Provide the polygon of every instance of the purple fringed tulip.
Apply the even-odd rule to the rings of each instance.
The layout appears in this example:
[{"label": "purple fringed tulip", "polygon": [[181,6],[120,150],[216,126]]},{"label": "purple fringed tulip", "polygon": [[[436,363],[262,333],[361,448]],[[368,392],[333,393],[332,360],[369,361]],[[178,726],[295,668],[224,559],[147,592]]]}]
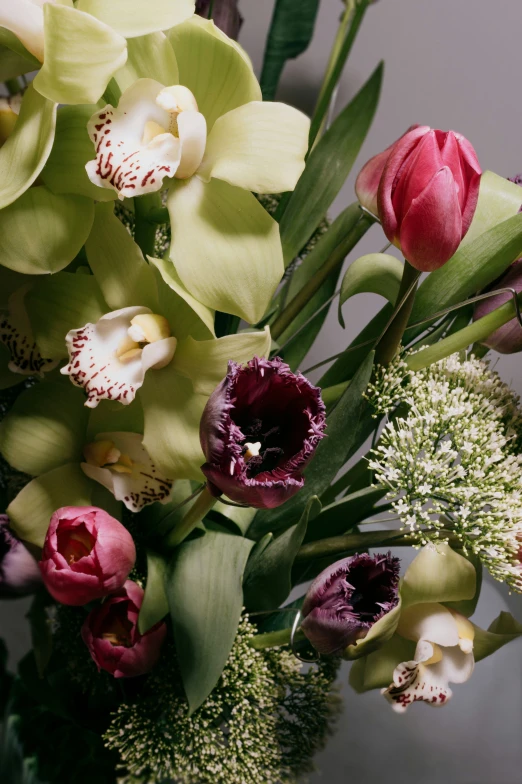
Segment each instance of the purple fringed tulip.
[{"label": "purple fringed tulip", "polygon": [[[482,342],[489,347],[504,355],[522,351],[522,328],[517,318],[513,319],[497,329]],[[492,284],[489,290],[493,292],[497,289],[508,288],[514,289],[519,295],[522,291],[522,259],[518,259],[510,265],[506,273]],[[481,301],[476,304],[473,317],[475,321],[487,315],[512,298],[510,293],[505,292]]]},{"label": "purple fringed tulip", "polygon": [[274,508],[285,502],[301,489],[304,483],[302,472],[312,456],[325,428],[325,410],[320,391],[299,373],[294,374],[280,358],[269,360],[256,357],[243,366],[229,361],[227,375],[208,400],[200,423],[200,441],[207,461],[202,467],[211,491],[218,495],[223,493],[232,500],[259,508]]},{"label": "purple fringed tulip", "polygon": [[42,583],[41,577],[37,562],[21,541],[10,531],[8,515],[1,514],[0,519],[0,599],[21,597],[35,592]]},{"label": "purple fringed tulip", "polygon": [[204,18],[208,18],[210,9],[212,5],[211,17],[215,24],[219,28],[232,39],[237,40],[237,39],[243,20],[238,8],[238,0],[196,0],[196,6],[195,10],[196,14]]},{"label": "purple fringed tulip", "polygon": [[346,647],[365,637],[373,624],[398,604],[399,560],[389,554],[374,555],[359,554],[340,560],[323,571],[312,583],[305,598],[302,610],[303,620],[300,627],[312,645],[322,655],[341,655]]}]

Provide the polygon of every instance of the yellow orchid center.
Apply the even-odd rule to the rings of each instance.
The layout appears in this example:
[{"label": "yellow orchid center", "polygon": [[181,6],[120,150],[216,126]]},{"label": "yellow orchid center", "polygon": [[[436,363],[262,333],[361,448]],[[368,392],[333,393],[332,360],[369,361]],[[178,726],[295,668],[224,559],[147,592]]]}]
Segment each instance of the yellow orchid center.
[{"label": "yellow orchid center", "polygon": [[86,445],[83,450],[85,460],[87,464],[101,468],[106,468],[117,473],[132,473],[134,464],[130,457],[120,452],[112,441],[106,440],[99,440]]},{"label": "yellow orchid center", "polygon": [[454,618],[457,628],[459,639],[458,645],[464,653],[471,653],[473,649],[475,630],[472,623],[464,616],[457,612],[450,609],[450,611]]},{"label": "yellow orchid center", "polygon": [[116,352],[116,356],[122,361],[125,362],[140,356],[142,350],[145,345],[152,343],[171,337],[171,332],[169,324],[166,318],[163,315],[146,313],[137,315],[131,319],[131,325],[127,331],[127,335],[120,344]]}]

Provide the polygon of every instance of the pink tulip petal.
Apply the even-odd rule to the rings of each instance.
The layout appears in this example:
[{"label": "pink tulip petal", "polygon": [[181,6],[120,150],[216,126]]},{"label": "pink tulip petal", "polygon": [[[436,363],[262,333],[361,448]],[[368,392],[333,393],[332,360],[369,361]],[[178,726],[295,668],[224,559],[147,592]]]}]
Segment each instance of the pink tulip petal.
[{"label": "pink tulip petal", "polygon": [[420,141],[406,162],[404,170],[399,173],[399,179],[392,198],[396,216],[400,224],[407,213],[413,200],[419,196],[429,184],[435,173],[443,167],[442,160],[436,136],[434,131],[429,131]]}]

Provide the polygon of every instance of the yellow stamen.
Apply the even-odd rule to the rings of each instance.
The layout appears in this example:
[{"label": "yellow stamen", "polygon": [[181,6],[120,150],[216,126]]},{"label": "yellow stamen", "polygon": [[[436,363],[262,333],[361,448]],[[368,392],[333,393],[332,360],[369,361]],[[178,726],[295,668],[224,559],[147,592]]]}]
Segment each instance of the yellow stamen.
[{"label": "yellow stamen", "polygon": [[157,314],[140,314],[131,319],[130,337],[133,338],[139,333],[143,336],[145,342],[152,343],[172,336],[169,324],[167,320],[164,316]]},{"label": "yellow stamen", "polygon": [[437,663],[442,660],[443,656],[442,652],[439,646],[433,643],[431,643],[433,650],[433,655],[427,660],[421,663],[426,666]]},{"label": "yellow stamen", "polygon": [[142,351],[143,350],[139,347],[130,350],[124,353],[119,356],[120,361],[125,362],[129,361],[138,357],[141,355]]},{"label": "yellow stamen", "polygon": [[99,440],[86,445],[83,450],[85,459],[88,464],[99,467],[117,463],[120,456],[119,450],[115,447],[114,443],[108,440]]},{"label": "yellow stamen", "polygon": [[119,358],[126,354],[130,351],[135,349],[139,349],[139,343],[131,339],[131,337],[127,335],[121,342],[116,352],[116,356]]}]

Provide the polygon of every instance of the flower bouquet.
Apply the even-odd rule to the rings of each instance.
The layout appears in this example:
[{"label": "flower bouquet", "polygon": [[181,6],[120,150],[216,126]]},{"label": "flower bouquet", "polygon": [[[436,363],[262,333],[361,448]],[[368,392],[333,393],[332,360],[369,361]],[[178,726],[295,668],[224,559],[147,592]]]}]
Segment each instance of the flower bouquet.
[{"label": "flower bouquet", "polygon": [[[235,40],[242,20],[232,0],[0,0],[0,72],[6,88],[0,109],[0,469],[0,597],[31,595],[32,648],[13,673],[6,669],[7,649],[0,641],[1,781],[10,784],[90,783],[111,784],[290,784],[312,769],[314,755],[334,728],[341,704],[335,684],[341,660],[350,660],[353,691],[381,690],[383,710],[414,711],[445,705],[479,661],[522,634],[522,625],[504,612],[485,630],[473,623],[483,569],[515,591],[522,591],[522,411],[517,397],[488,365],[488,351],[522,351],[522,224],[520,183],[481,169],[472,144],[459,133],[416,125],[361,167],[354,200],[332,222],[327,213],[358,156],[377,107],[383,74],[381,63],[347,106],[334,110],[336,87],[371,0],[345,0],[336,37],[312,118],[274,99],[283,64],[308,48],[319,0],[276,0],[259,84],[247,54]],[[342,352],[307,369],[306,357],[333,307],[343,328],[347,302],[364,291],[383,299],[383,308]],[[351,253],[371,228],[380,253]],[[418,550],[407,569],[389,547]]]}]

